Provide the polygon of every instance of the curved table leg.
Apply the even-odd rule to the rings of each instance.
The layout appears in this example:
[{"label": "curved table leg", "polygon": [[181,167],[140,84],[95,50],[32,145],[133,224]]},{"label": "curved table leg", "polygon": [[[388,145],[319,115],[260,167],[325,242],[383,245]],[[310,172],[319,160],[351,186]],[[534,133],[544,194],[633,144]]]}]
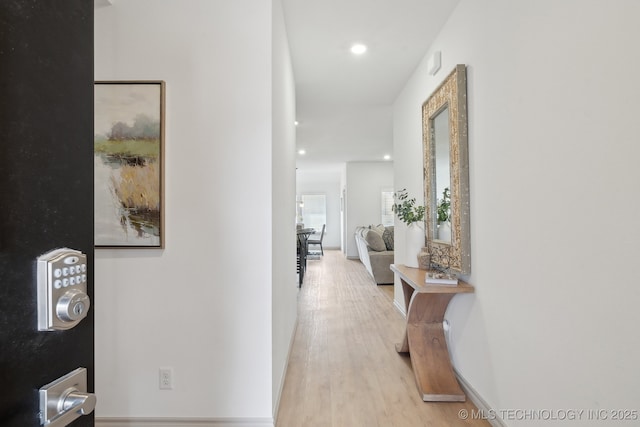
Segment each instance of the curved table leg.
[{"label": "curved table leg", "polygon": [[[459,385],[452,367],[443,328],[444,315],[450,301],[455,294],[417,293],[403,281],[403,287],[407,309],[407,326],[403,342],[396,345],[396,351],[401,352],[409,352],[417,386],[423,401],[465,401],[466,397]],[[407,298],[407,287],[411,292]]]},{"label": "curved table leg", "polygon": [[[411,286],[401,279],[404,297],[405,307],[405,313],[407,313],[407,319],[408,317],[410,303],[414,290]],[[409,348],[407,334],[406,329],[405,331],[403,339],[401,343],[396,344],[396,351],[400,353],[409,353]]]}]

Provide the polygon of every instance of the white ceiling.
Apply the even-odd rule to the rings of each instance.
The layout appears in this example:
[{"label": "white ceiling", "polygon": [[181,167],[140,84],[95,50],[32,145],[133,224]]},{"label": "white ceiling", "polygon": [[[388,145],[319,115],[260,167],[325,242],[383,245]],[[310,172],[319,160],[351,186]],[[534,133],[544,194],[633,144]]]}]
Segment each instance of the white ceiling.
[{"label": "white ceiling", "polygon": [[[304,156],[298,155],[297,166],[301,171],[336,170],[346,161],[381,161],[386,153],[392,156],[392,104],[457,4],[460,0],[282,0],[296,83],[297,135],[297,148],[307,150]],[[350,45],[357,42],[367,44],[368,50],[364,55],[356,56],[350,53]]]}]

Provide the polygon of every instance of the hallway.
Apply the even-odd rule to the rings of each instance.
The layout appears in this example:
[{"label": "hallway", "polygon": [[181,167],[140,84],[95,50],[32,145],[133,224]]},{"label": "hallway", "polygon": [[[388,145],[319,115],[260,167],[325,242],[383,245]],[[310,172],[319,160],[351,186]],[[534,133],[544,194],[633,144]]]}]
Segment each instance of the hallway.
[{"label": "hallway", "polygon": [[355,427],[490,426],[487,422],[460,418],[458,414],[464,409],[469,413],[477,408],[471,403],[423,403],[417,391],[409,357],[397,353],[394,346],[402,337],[406,321],[393,305],[393,287],[375,285],[362,264],[357,260],[349,260],[338,250],[325,250],[325,256],[318,260],[310,261],[299,296],[298,324],[282,394],[277,420],[277,427]]}]

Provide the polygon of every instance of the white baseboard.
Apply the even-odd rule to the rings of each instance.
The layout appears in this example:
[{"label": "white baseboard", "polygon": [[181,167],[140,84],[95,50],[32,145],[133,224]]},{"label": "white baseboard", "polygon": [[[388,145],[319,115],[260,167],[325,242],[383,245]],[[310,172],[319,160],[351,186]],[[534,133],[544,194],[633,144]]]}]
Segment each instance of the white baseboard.
[{"label": "white baseboard", "polygon": [[398,301],[394,299],[393,304],[395,308],[399,311],[402,316],[406,319],[406,313],[405,309]]},{"label": "white baseboard", "polygon": [[120,418],[96,417],[95,422],[95,427],[274,427],[274,423],[273,419],[267,418],[141,418],[137,417],[133,418]]},{"label": "white baseboard", "polygon": [[455,367],[453,369],[462,389],[470,400],[475,404],[478,409],[480,414],[483,414],[487,417],[485,419],[494,427],[508,427],[499,416],[482,397],[458,371]]},{"label": "white baseboard", "polygon": [[293,330],[290,338],[289,347],[286,359],[282,377],[276,400],[274,407],[273,419],[277,421],[277,416],[279,409],[280,401],[282,394],[283,390],[289,362],[298,326],[298,318],[296,314],[296,318]]}]

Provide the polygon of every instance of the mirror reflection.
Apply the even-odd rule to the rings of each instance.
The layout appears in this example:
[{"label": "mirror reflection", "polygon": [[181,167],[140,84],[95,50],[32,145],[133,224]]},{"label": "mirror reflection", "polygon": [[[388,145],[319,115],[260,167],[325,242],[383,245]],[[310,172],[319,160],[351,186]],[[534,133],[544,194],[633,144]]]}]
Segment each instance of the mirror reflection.
[{"label": "mirror reflection", "polygon": [[437,240],[451,244],[450,203],[450,150],[449,127],[449,109],[446,105],[431,121],[431,130],[434,143],[435,175],[435,184],[436,190],[434,194],[436,198],[435,205],[437,210],[434,234]]}]

